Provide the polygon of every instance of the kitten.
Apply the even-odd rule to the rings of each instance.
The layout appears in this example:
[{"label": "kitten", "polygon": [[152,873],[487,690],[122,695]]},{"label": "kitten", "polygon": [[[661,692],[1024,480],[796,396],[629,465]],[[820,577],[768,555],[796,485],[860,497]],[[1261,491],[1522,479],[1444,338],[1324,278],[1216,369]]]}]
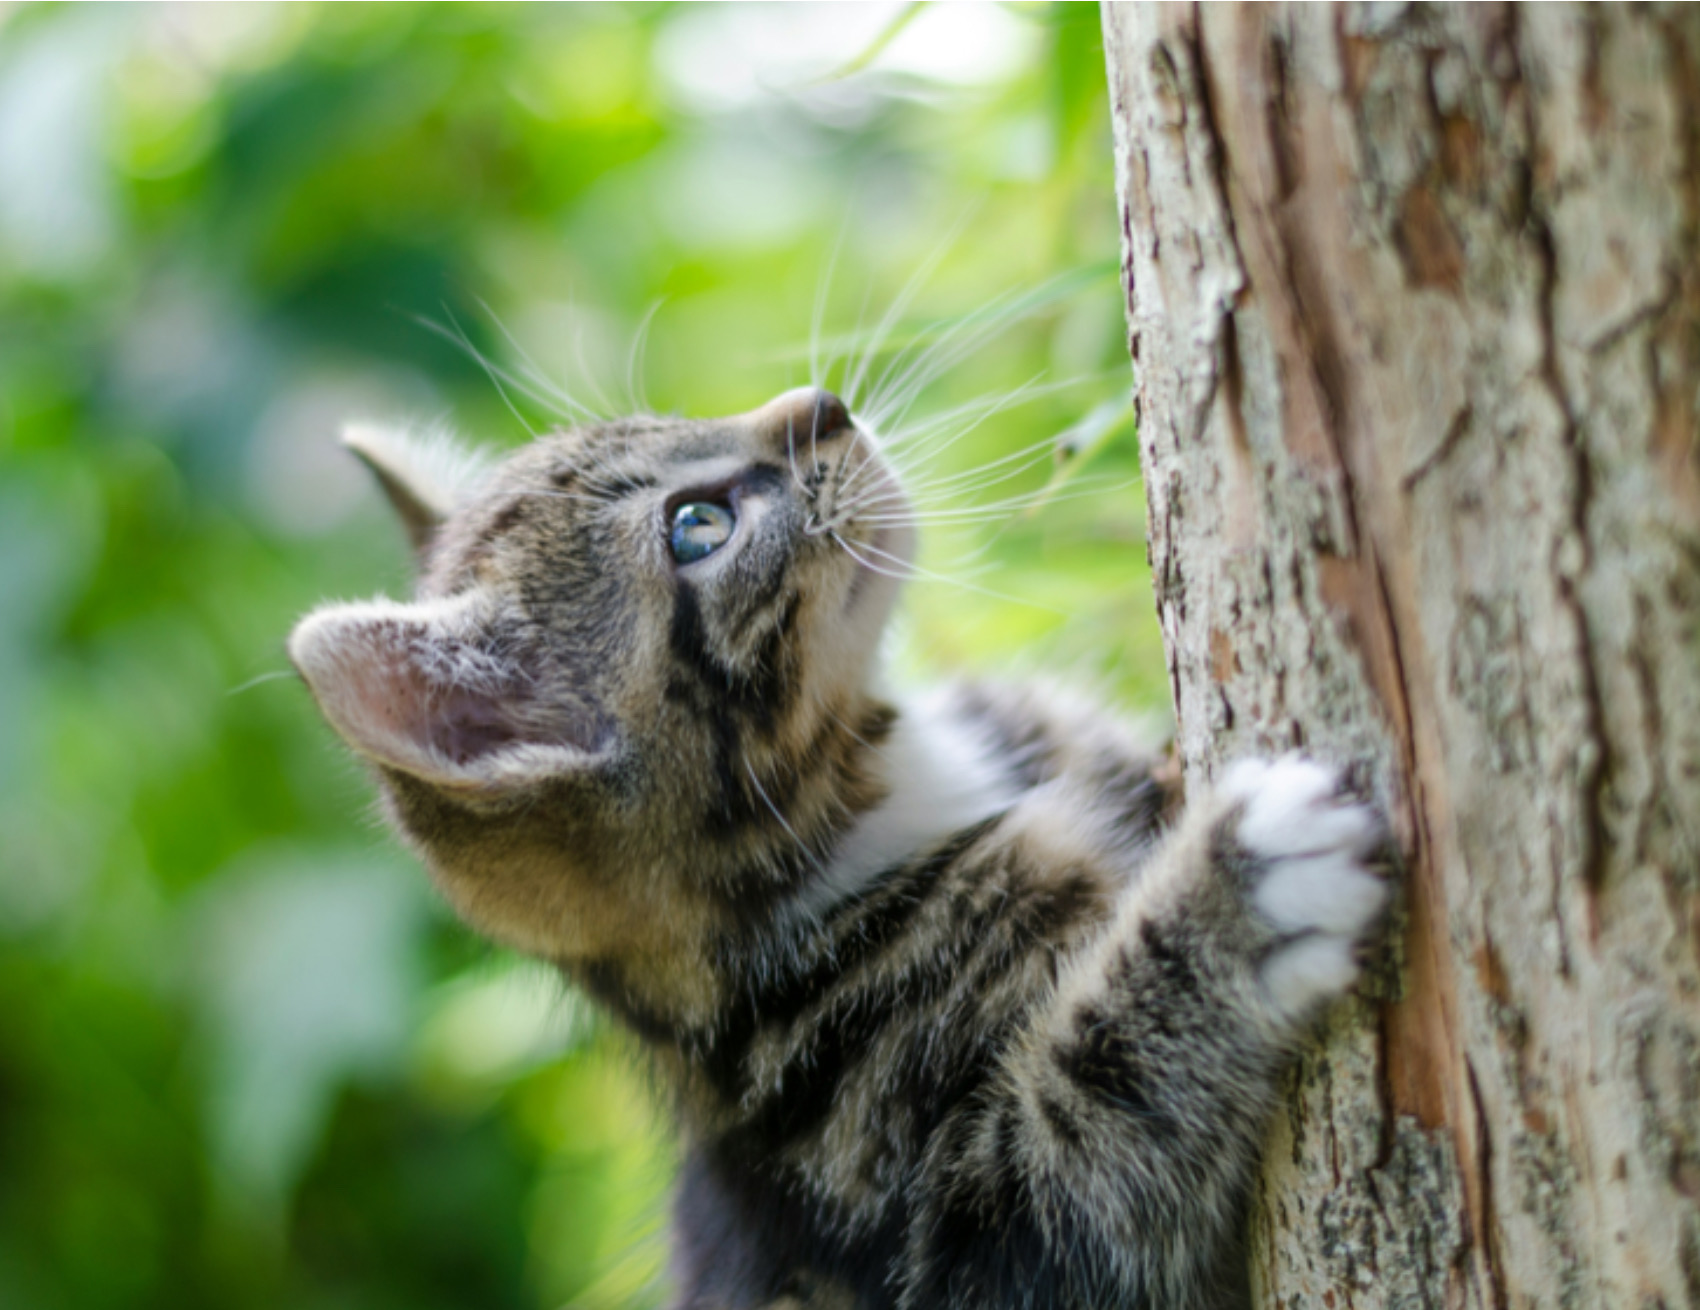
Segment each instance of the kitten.
[{"label": "kitten", "polygon": [[325,606],[300,622],[289,652],[332,726],[377,770],[388,813],[459,913],[482,933],[556,964],[643,1040],[674,1094],[687,1148],[673,1227],[678,1307],[756,1307],[1221,1307],[1244,1297],[1238,1228],[1278,1073],[1307,1021],[1355,978],[1355,952],[1382,913],[1385,885],[1364,866],[1382,830],[1328,768],[1296,758],[1241,762],[1169,824],[1177,800],[1150,751],[1104,712],[1041,688],[967,685],[904,703],[880,691],[876,652],[913,544],[891,468],[834,395],[800,388],[744,416],[709,422],[639,417],[545,436],[492,468],[410,439],[363,428],[348,436],[402,514],[421,561],[417,599]]}]

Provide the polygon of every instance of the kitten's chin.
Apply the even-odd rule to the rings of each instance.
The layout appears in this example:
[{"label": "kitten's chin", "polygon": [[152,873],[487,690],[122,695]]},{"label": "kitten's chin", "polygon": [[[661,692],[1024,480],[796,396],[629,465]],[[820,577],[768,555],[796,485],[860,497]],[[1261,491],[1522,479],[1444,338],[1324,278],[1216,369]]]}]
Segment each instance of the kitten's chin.
[{"label": "kitten's chin", "polygon": [[905,522],[881,524],[867,541],[856,547],[853,556],[857,570],[844,611],[848,621],[863,627],[882,628],[891,612],[914,557],[916,537],[913,527]]},{"label": "kitten's chin", "polygon": [[880,455],[878,439],[870,434],[859,433],[859,439],[867,444],[867,460],[876,472],[866,502],[879,507],[872,533],[851,551],[857,570],[844,611],[847,618],[859,625],[882,628],[894,605],[904,579],[910,574],[918,542],[911,518],[912,505],[891,467]]}]

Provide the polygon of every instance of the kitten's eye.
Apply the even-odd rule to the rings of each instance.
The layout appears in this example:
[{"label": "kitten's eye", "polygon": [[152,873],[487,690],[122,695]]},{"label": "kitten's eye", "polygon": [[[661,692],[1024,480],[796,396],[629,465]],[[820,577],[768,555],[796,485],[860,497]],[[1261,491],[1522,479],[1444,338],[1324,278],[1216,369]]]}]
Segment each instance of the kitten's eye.
[{"label": "kitten's eye", "polygon": [[687,564],[707,556],[731,538],[736,522],[733,512],[725,506],[709,502],[689,502],[678,507],[673,516],[670,538],[672,553],[678,563]]}]

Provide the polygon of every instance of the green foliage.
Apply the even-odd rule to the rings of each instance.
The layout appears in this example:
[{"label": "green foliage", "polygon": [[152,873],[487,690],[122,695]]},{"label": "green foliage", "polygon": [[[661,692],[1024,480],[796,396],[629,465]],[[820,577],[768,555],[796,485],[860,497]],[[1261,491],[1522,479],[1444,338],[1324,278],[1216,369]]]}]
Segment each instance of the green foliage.
[{"label": "green foliage", "polygon": [[[623,1307],[654,1302],[670,1149],[635,1061],[539,968],[488,950],[452,924],[368,810],[369,785],[320,723],[281,653],[291,622],[319,599],[406,589],[401,538],[333,436],[346,417],[426,417],[500,445],[561,419],[555,384],[594,407],[624,408],[628,386],[656,410],[733,413],[810,378],[811,322],[825,346],[874,351],[872,371],[965,338],[1001,303],[997,327],[927,387],[917,417],[1001,396],[1009,407],[939,428],[919,478],[940,480],[924,569],[901,624],[903,670],[1060,668],[1153,707],[1164,695],[1146,580],[1114,259],[1116,242],[1097,7],[1065,4],[814,11],[811,6],[33,6],[0,19],[0,1036],[0,1306],[31,1307]],[[1011,480],[975,489],[969,474],[1039,442]],[[1043,504],[976,517],[964,510],[1045,487]]]}]

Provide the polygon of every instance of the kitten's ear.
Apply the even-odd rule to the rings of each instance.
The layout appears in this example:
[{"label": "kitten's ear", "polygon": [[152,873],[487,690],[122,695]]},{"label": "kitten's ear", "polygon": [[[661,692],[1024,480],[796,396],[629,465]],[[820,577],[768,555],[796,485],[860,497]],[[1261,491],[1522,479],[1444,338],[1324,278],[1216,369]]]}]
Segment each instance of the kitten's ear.
[{"label": "kitten's ear", "polygon": [[401,520],[416,554],[426,546],[435,530],[462,500],[468,498],[489,471],[489,461],[442,430],[418,432],[406,428],[353,422],[343,427],[342,442],[371,470]]},{"label": "kitten's ear", "polygon": [[601,756],[609,736],[601,716],[586,702],[567,703],[557,692],[545,700],[533,678],[491,636],[489,601],[477,593],[408,605],[385,600],[322,607],[299,622],[289,641],[289,654],[333,728],[362,756],[447,790],[468,794],[501,792],[550,778],[583,772]]}]

